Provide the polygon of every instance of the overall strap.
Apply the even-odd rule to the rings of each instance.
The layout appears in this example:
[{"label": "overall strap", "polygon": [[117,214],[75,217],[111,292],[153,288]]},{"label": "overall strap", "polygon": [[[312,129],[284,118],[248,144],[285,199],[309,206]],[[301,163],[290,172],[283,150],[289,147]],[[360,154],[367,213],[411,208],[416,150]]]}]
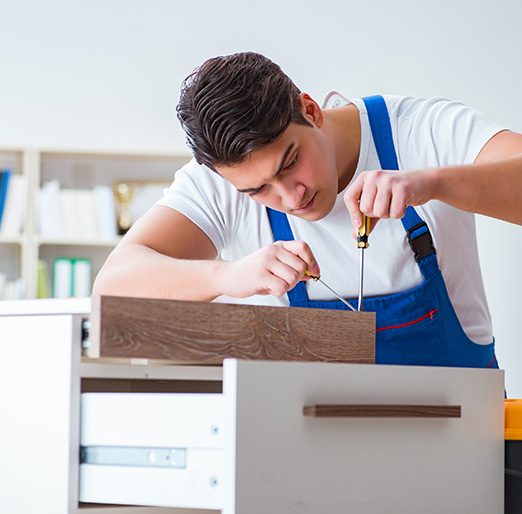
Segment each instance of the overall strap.
[{"label": "overall strap", "polygon": [[[274,241],[291,241],[295,239],[286,214],[272,209],[268,207],[266,207],[274,238]],[[308,297],[306,289],[305,282],[299,282],[295,287],[287,292],[288,297],[291,305],[308,301]]]},{"label": "overall strap", "polygon": [[[382,169],[387,170],[398,170],[399,168],[393,140],[389,115],[384,98],[379,95],[362,98],[367,110],[371,129],[374,142]],[[432,238],[428,227],[412,206],[408,206],[404,216],[401,220],[405,230],[416,261],[425,280],[439,270]]]}]

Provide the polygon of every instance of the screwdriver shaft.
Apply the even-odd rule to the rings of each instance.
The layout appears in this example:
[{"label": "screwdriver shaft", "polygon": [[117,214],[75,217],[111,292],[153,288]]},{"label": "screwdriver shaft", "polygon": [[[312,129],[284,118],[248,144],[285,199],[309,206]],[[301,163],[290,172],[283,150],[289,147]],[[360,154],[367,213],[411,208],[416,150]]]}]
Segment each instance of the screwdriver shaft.
[{"label": "screwdriver shaft", "polygon": [[357,247],[361,250],[360,261],[359,290],[358,303],[358,310],[361,311],[363,310],[363,290],[364,268],[364,250],[369,246],[368,241],[368,236],[370,232],[370,218],[363,214],[362,225],[358,228],[357,235]]},{"label": "screwdriver shaft", "polygon": [[318,280],[324,286],[328,289],[342,302],[352,310],[355,311],[357,310],[349,303],[339,295],[329,286],[320,278],[317,278],[317,282]]},{"label": "screwdriver shaft", "polygon": [[358,305],[358,311],[362,311],[363,309],[363,277],[362,279],[364,272],[364,250],[362,247],[360,250],[360,277],[359,284]]}]

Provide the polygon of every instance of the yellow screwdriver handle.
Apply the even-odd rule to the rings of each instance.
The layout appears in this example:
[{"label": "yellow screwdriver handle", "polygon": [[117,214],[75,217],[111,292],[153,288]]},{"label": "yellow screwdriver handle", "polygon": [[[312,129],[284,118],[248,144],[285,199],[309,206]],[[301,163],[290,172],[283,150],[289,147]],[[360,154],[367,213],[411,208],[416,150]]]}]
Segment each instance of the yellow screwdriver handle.
[{"label": "yellow screwdriver handle", "polygon": [[368,237],[370,232],[370,218],[363,214],[363,219],[362,224],[357,230],[357,248],[367,248],[369,245],[368,241]]},{"label": "yellow screwdriver handle", "polygon": [[305,270],[305,275],[310,277],[315,281],[319,280],[320,278],[320,276],[315,276],[311,274],[308,270]]}]

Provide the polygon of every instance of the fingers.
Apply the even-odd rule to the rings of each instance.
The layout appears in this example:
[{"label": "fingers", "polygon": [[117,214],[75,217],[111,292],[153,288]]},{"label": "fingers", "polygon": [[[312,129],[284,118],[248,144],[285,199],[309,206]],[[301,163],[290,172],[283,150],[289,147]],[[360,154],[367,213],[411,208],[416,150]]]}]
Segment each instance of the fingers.
[{"label": "fingers", "polygon": [[[403,218],[408,202],[408,186],[407,177],[394,171],[375,170],[361,173],[348,188],[344,196],[344,200],[350,214],[352,223],[356,229],[362,225],[362,212],[373,219]],[[377,223],[372,221],[371,230]]]},{"label": "fingers", "polygon": [[301,241],[280,241],[275,243],[266,251],[273,252],[267,263],[267,269],[273,278],[269,280],[269,293],[275,296],[281,296],[291,289],[300,281],[311,279],[304,274],[307,269],[313,276],[320,275],[320,269],[311,250],[307,244]]},{"label": "fingers", "polygon": [[304,275],[307,269],[314,275],[319,275],[320,271],[314,256],[308,245],[301,241],[278,241],[259,250],[237,261],[225,262],[219,267],[219,274],[216,278],[219,282],[219,289],[221,293],[230,296],[243,298],[258,294],[262,295],[271,294],[278,297],[282,296],[300,281],[310,279]]},{"label": "fingers", "polygon": [[306,269],[314,276],[320,274],[320,270],[317,262],[308,244],[302,241],[282,241],[275,244],[281,244],[282,248],[288,253],[281,254],[285,263],[288,257],[288,264],[290,265],[294,264],[298,266],[301,264],[296,261],[299,260],[304,263],[305,267],[303,271],[303,276]]},{"label": "fingers", "polygon": [[344,195],[344,201],[350,215],[351,221],[356,230],[358,228],[362,225],[362,214],[359,203],[360,198],[363,190],[364,182],[359,175],[356,180],[352,183],[346,191]]}]

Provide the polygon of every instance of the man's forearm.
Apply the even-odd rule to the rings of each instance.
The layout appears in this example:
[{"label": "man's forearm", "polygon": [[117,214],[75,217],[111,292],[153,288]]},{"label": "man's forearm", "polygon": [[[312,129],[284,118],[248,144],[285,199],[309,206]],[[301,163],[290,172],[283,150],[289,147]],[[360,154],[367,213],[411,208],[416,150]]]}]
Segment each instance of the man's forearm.
[{"label": "man's forearm", "polygon": [[518,224],[522,224],[522,154],[496,161],[459,166],[438,168],[432,171],[435,178],[434,199],[442,201],[459,209],[485,215]]},{"label": "man's forearm", "polygon": [[304,274],[307,269],[313,274],[321,274],[318,265],[308,245],[302,241],[279,241],[262,248],[238,260],[226,261],[203,259],[180,259],[162,254],[144,245],[124,242],[110,255],[95,282],[93,293],[100,295],[132,296],[199,301],[211,301],[222,295],[239,298],[271,294],[278,297],[283,295],[300,281],[310,279]]},{"label": "man's forearm", "polygon": [[202,301],[212,301],[222,293],[216,288],[216,283],[213,279],[221,262],[209,260],[189,260],[175,259],[161,254],[149,248],[137,245],[128,245],[124,248],[118,248],[110,255],[102,269],[96,278],[93,289],[93,294],[102,295],[142,297]]}]

